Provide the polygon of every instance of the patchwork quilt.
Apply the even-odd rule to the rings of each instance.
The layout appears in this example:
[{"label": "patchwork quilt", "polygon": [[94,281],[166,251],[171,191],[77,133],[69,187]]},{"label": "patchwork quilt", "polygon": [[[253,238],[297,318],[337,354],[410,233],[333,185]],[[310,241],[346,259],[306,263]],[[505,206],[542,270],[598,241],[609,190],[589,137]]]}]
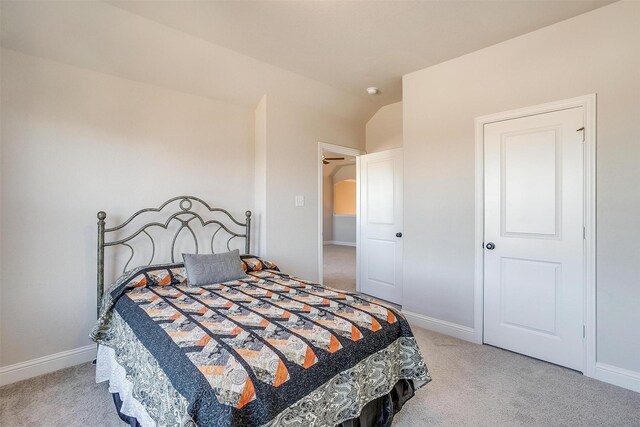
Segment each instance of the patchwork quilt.
[{"label": "patchwork quilt", "polygon": [[243,257],[246,277],[240,280],[197,287],[189,287],[183,263],[141,268],[121,277],[104,296],[100,317],[90,336],[97,342],[114,349],[118,363],[124,367],[133,386],[133,393],[159,425],[250,426],[332,426],[358,416],[365,404],[386,394],[401,380],[412,380],[415,390],[430,381],[429,374],[407,321],[396,308],[365,295],[329,288],[283,274],[270,262],[254,257]]}]

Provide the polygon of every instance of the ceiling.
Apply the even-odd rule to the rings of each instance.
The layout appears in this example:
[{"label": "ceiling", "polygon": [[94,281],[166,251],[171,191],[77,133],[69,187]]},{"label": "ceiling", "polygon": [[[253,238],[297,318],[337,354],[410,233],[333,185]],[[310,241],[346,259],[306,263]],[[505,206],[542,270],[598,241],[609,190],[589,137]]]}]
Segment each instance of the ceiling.
[{"label": "ceiling", "polygon": [[332,175],[334,173],[340,168],[344,166],[353,165],[356,163],[355,157],[337,153],[327,151],[323,151],[323,155],[328,158],[335,157],[344,157],[344,160],[331,160],[329,164],[323,165],[323,175],[326,176]]},{"label": "ceiling", "polygon": [[[81,1],[73,0],[54,1],[0,0],[0,44],[2,48],[67,65],[187,94],[253,110],[265,94],[269,94],[274,103],[282,101],[303,110],[311,110],[349,121],[364,123],[383,105],[380,98],[363,98],[257,59],[170,27],[102,1],[92,0]],[[150,4],[162,6],[157,1]]]},{"label": "ceiling", "polygon": [[401,100],[401,79],[403,75],[483,48],[614,2],[610,0],[592,0],[446,1],[205,1],[179,0],[175,1],[117,0],[107,2],[133,13],[221,46],[313,79],[362,97],[368,97],[364,90],[368,86],[378,86],[382,92],[378,97],[381,105]]}]

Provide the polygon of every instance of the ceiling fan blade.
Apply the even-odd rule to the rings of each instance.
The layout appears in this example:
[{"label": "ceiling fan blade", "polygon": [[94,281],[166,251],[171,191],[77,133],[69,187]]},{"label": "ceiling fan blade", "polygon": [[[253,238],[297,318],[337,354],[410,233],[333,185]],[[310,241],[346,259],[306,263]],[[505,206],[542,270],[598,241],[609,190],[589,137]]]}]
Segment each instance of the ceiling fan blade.
[{"label": "ceiling fan blade", "polygon": [[324,159],[323,158],[322,162],[325,166],[326,165],[330,163],[330,162]]},{"label": "ceiling fan blade", "polygon": [[346,158],[342,157],[336,157],[328,158],[328,157],[324,159],[326,160],[343,160]]}]

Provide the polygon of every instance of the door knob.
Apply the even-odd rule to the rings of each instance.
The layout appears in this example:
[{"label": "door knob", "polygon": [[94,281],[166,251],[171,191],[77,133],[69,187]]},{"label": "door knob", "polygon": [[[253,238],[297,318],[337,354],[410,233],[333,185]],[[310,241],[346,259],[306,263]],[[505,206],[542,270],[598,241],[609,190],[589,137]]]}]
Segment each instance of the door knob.
[{"label": "door knob", "polygon": [[396,235],[396,237],[400,238],[402,237],[402,233],[401,232],[397,232],[395,235]]},{"label": "door knob", "polygon": [[495,248],[495,244],[493,242],[489,242],[484,246],[489,250],[493,250]]}]

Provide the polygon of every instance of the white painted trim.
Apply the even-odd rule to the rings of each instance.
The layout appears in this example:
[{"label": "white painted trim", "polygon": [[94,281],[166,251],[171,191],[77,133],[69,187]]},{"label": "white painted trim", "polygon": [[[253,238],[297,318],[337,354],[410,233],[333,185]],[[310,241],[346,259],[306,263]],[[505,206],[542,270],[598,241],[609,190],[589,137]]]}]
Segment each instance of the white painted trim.
[{"label": "white painted trim", "polygon": [[335,214],[334,212],[333,216],[336,217],[350,217],[354,218],[358,215],[354,214]]},{"label": "white painted trim", "polygon": [[[366,152],[357,149],[331,144],[326,142],[318,141],[318,153],[317,157],[318,171],[318,283],[323,284],[323,247],[324,243],[322,234],[323,230],[323,178],[322,157],[323,151],[328,151],[348,156],[354,156],[356,159],[356,183],[359,179],[358,175],[359,165],[358,157]],[[357,189],[356,194],[356,212],[359,212],[359,193]],[[359,289],[359,278],[356,273],[356,289]],[[356,269],[358,266],[358,259],[356,255]],[[358,228],[359,225],[359,217],[356,218]],[[356,248],[358,240],[356,238]],[[355,188],[358,188],[357,183]]]},{"label": "white painted trim", "polygon": [[597,362],[597,330],[596,326],[597,318],[597,313],[596,309],[597,299],[596,291],[597,287],[596,278],[596,245],[597,241],[596,208],[597,203],[596,194],[596,185],[597,165],[596,161],[597,123],[597,97],[595,93],[584,97],[585,131],[584,169],[585,177],[584,185],[585,197],[584,223],[585,229],[584,264],[585,284],[584,316],[585,332],[585,376],[595,377],[595,369]]},{"label": "white painted trim", "polygon": [[473,328],[468,327],[438,319],[433,318],[420,314],[402,310],[402,314],[406,317],[408,321],[411,325],[419,327],[464,340],[466,341],[475,342],[475,332]]},{"label": "white painted trim", "polygon": [[331,245],[348,246],[355,247],[357,246],[356,242],[352,242],[340,241],[330,240],[332,241],[324,241],[323,245]]},{"label": "white painted trim", "polygon": [[[320,141],[318,141],[319,149],[323,151],[329,151],[338,154],[355,157],[357,158],[360,155],[365,154],[365,152],[361,150],[354,148],[342,146]],[[319,159],[321,160],[321,155]]]},{"label": "white painted trim", "polygon": [[595,373],[594,378],[602,381],[640,393],[640,372],[633,371],[598,362],[595,365]]},{"label": "white painted trim", "polygon": [[476,117],[475,124],[475,232],[475,260],[474,283],[474,323],[475,333],[474,342],[478,344],[483,344],[484,288],[484,250],[482,246],[484,239],[484,134],[484,122]]},{"label": "white painted trim", "polygon": [[584,344],[584,366],[583,371],[586,376],[594,377],[596,372],[596,188],[596,93],[584,96],[475,118],[475,208],[475,246],[474,307],[475,343],[483,343],[483,306],[484,252],[482,248],[484,237],[484,169],[483,165],[484,149],[484,125],[491,123],[555,111],[578,107],[584,107],[585,138],[584,179],[585,190],[584,223],[586,234],[584,249],[585,292],[584,297],[584,322],[586,333]]},{"label": "white painted trim", "polygon": [[6,366],[0,368],[0,386],[2,386],[62,369],[91,361],[96,358],[97,347],[94,343],[83,347],[61,352],[46,356]]}]

